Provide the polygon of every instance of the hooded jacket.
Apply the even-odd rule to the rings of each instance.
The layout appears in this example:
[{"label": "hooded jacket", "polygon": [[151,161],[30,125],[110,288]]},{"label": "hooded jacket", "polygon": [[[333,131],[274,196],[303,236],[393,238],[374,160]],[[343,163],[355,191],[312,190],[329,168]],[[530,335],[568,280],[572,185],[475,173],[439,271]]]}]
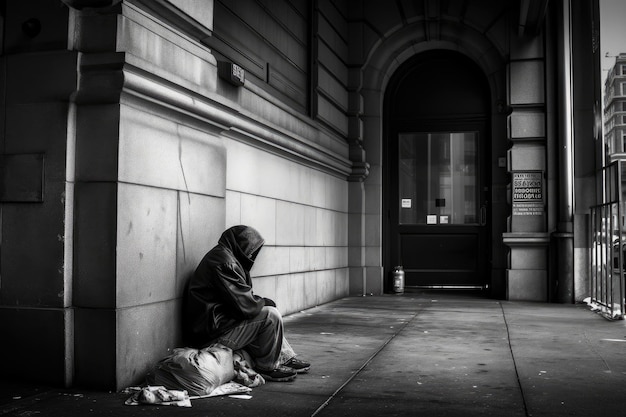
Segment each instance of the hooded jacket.
[{"label": "hooded jacket", "polygon": [[205,255],[196,269],[189,283],[185,308],[188,334],[194,344],[205,344],[232,328],[243,320],[249,319],[259,314],[265,303],[265,299],[253,294],[250,272],[256,257],[264,243],[263,237],[253,228],[241,225],[232,227],[223,232],[216,246]]}]

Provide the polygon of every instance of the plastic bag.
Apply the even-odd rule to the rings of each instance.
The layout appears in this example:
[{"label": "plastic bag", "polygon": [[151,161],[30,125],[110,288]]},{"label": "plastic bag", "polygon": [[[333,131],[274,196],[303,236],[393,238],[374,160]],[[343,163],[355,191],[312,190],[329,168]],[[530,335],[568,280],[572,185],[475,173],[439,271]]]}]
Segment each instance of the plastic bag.
[{"label": "plastic bag", "polygon": [[185,348],[175,348],[173,353],[157,363],[152,373],[147,376],[148,383],[152,385],[163,385],[169,389],[186,390],[190,395],[199,396],[210,394],[215,389],[221,385],[231,381],[234,377],[233,357],[232,350],[222,345],[214,345],[203,349]]}]

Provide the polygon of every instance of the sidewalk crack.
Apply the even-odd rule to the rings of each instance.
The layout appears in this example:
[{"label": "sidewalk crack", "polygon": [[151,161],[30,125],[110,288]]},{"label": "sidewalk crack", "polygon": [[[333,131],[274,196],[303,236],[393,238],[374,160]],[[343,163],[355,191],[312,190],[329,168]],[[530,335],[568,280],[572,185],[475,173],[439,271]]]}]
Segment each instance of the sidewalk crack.
[{"label": "sidewalk crack", "polygon": [[507,341],[510,353],[513,363],[517,382],[522,399],[524,410],[525,416],[530,417],[526,399],[524,393],[515,357],[512,346],[509,326],[506,317],[505,313],[504,308],[501,302],[498,303],[501,309],[503,319],[506,330],[507,336]]}]

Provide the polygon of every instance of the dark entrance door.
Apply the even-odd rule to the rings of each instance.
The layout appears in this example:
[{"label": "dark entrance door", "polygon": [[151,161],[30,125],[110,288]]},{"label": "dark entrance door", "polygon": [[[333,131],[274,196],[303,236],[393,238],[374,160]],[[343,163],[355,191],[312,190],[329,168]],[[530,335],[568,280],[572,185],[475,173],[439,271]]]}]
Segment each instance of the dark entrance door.
[{"label": "dark entrance door", "polygon": [[489,157],[489,91],[483,73],[472,61],[453,51],[438,51],[421,54],[399,69],[392,79],[386,95],[385,121],[386,137],[385,202],[387,206],[385,265],[388,271],[396,265],[402,265],[406,273],[405,283],[406,287],[437,288],[484,288],[488,281],[489,247]]}]

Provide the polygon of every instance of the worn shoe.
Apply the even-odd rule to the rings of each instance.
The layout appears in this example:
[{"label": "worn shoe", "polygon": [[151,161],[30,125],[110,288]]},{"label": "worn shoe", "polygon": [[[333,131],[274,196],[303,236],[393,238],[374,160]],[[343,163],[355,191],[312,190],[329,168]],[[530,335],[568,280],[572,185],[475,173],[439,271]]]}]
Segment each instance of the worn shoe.
[{"label": "worn shoe", "polygon": [[296,373],[305,373],[309,371],[311,364],[295,357],[293,357],[285,363],[284,362],[283,366],[293,369]]},{"label": "worn shoe", "polygon": [[292,381],[296,378],[297,374],[294,369],[283,366],[279,366],[279,367],[275,369],[270,371],[257,369],[256,370],[266,381],[281,382],[288,382]]}]

